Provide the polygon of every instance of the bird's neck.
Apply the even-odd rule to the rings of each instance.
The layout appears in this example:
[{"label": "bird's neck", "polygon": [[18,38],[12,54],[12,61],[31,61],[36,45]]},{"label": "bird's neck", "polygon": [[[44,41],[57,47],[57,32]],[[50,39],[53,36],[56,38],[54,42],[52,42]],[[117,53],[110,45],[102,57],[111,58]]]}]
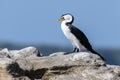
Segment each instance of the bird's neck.
[{"label": "bird's neck", "polygon": [[67,22],[63,21],[61,24],[61,28],[62,26],[65,27],[70,27],[70,25],[73,25],[69,22]]},{"label": "bird's neck", "polygon": [[61,28],[64,34],[66,35],[68,35],[66,34],[70,32],[71,24],[66,23],[64,22],[61,23]]}]

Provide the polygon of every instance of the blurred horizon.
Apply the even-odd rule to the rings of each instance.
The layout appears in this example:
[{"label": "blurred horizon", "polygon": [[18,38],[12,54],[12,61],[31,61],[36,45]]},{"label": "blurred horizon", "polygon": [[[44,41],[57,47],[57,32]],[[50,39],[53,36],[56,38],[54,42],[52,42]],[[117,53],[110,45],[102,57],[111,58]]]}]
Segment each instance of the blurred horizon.
[{"label": "blurred horizon", "polygon": [[[3,48],[7,48],[9,50],[19,50],[24,48],[27,47],[31,46],[37,48],[40,52],[41,54],[42,52],[43,56],[47,56],[53,53],[58,52],[71,52],[72,51],[72,47],[68,46],[53,45],[45,44],[25,44],[27,45],[23,44],[17,44],[9,43],[5,42],[7,43],[2,43],[0,44],[0,48],[5,49]],[[94,48],[94,50],[95,50],[104,57],[106,61],[104,61],[108,64],[116,65],[120,65],[120,61],[119,63],[120,59],[119,57],[120,49],[106,48]]]}]

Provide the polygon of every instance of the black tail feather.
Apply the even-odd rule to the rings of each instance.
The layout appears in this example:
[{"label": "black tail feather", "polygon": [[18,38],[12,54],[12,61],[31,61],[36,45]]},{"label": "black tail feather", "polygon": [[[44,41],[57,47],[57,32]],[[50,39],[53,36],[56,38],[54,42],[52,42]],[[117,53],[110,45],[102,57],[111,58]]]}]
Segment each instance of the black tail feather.
[{"label": "black tail feather", "polygon": [[98,54],[96,55],[100,56],[100,58],[104,61],[106,61],[100,54],[93,50],[90,51],[94,54]]}]

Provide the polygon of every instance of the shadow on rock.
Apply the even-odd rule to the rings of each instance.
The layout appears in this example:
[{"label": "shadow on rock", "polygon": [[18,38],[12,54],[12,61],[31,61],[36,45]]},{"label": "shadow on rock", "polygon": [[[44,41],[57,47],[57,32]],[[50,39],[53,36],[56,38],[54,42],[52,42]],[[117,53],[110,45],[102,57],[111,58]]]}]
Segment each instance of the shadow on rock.
[{"label": "shadow on rock", "polygon": [[16,63],[13,63],[7,66],[7,69],[12,76],[16,78],[19,77],[25,76],[31,79],[32,80],[37,79],[41,79],[45,73],[45,72],[49,69],[45,68],[34,70],[28,70],[30,71],[26,70],[20,68],[18,63],[14,62]]}]

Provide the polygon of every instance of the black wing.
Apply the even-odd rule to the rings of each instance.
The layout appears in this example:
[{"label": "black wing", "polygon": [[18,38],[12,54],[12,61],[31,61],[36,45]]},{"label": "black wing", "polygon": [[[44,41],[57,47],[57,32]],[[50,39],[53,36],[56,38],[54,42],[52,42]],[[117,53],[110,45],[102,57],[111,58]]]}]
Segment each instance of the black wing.
[{"label": "black wing", "polygon": [[92,50],[92,46],[90,45],[89,41],[83,32],[77,28],[72,25],[69,25],[72,33],[77,37],[78,40],[79,38],[80,43],[86,47],[84,48],[87,48],[90,52]]},{"label": "black wing", "polygon": [[77,28],[72,25],[69,25],[72,33],[77,37],[78,40],[79,38],[80,43],[85,46],[86,49],[93,53],[98,55],[104,60],[105,60],[100,54],[93,50],[91,44],[90,45],[89,41],[83,32]]}]

